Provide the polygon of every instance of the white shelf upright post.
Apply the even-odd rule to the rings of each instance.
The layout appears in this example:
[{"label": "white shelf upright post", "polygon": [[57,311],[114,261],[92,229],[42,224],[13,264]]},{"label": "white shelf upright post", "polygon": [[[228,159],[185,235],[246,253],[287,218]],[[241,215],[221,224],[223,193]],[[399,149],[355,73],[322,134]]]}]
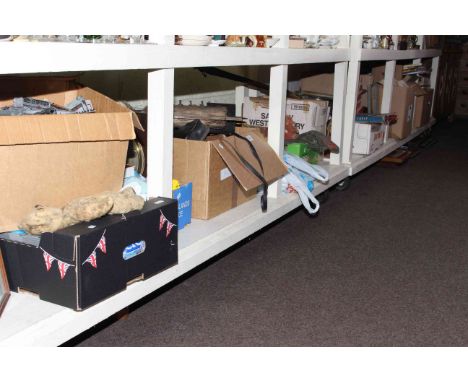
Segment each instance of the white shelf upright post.
[{"label": "white shelf upright post", "polygon": [[351,55],[348,69],[347,86],[347,91],[345,103],[344,118],[343,143],[341,148],[342,154],[342,162],[346,164],[351,164],[351,160],[354,134],[355,120],[356,106],[358,91],[360,71],[360,58],[359,54],[362,46],[362,35],[355,35],[351,37],[351,45],[350,43]]},{"label": "white shelf upright post", "polygon": [[172,197],[172,174],[173,152],[173,109],[174,87],[174,69],[162,69],[148,73],[148,104],[147,133],[148,145],[147,152],[148,156],[147,161],[148,165],[147,172],[148,196],[153,197],[161,196],[166,197]]},{"label": "white shelf upright post", "polygon": [[[269,112],[268,133],[268,143],[278,155],[281,159],[283,157],[286,108],[287,80],[288,76],[288,65],[279,65],[271,67],[270,72]],[[269,186],[268,193],[269,197],[277,198],[281,192],[281,186],[279,181],[278,181]],[[287,48],[289,43],[289,36],[284,35],[280,36],[274,36],[280,38],[280,39],[273,49]]]},{"label": "white shelf upright post", "polygon": [[256,97],[260,94],[257,90],[246,87],[247,86],[237,86],[235,89],[235,109],[236,117],[242,117],[242,107],[244,100],[245,97]]},{"label": "white shelf upright post", "polygon": [[[390,113],[391,109],[391,105],[393,89],[393,84],[396,65],[396,60],[386,61],[385,67],[384,82],[382,101],[381,106],[381,113]],[[388,138],[389,126],[387,126],[385,130],[384,143],[386,143]]]},{"label": "white shelf upright post", "polygon": [[335,165],[340,165],[342,152],[343,140],[344,109],[346,96],[347,73],[348,67],[348,63],[346,62],[335,63],[334,77],[333,104],[331,136],[332,141],[340,147],[340,152],[337,154],[332,153],[330,156],[330,164]]}]

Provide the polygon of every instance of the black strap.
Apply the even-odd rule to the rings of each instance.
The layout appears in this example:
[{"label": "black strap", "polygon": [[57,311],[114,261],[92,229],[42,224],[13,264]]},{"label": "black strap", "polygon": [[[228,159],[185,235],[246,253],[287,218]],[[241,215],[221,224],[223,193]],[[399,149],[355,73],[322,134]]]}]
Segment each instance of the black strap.
[{"label": "black strap", "polygon": [[243,157],[229,141],[225,140],[223,141],[228,144],[237,155],[245,167],[255,176],[261,181],[262,185],[261,187],[263,192],[261,198],[261,206],[262,212],[267,212],[268,190],[268,184],[263,175],[264,173],[262,162],[256,150],[251,141],[244,137],[234,132],[233,135],[247,142],[249,146],[252,153],[258,162],[262,172],[261,174]]}]

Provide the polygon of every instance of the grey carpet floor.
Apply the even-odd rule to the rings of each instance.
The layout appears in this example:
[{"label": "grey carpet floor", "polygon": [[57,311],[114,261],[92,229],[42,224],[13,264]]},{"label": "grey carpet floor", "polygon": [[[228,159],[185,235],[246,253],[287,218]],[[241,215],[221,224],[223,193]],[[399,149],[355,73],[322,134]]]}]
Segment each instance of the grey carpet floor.
[{"label": "grey carpet floor", "polygon": [[85,346],[468,346],[468,123],[458,122],[453,125],[438,126],[433,133],[439,141],[399,168],[372,167],[355,177],[349,189],[343,192],[333,191],[317,218],[309,218],[301,209],[202,268],[134,307],[127,320],[109,320],[67,344]]}]

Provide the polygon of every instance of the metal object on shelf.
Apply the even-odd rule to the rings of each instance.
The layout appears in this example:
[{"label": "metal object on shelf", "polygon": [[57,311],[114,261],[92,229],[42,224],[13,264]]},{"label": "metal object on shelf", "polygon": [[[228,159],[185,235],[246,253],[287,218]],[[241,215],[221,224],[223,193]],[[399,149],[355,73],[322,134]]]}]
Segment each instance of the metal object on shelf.
[{"label": "metal object on shelf", "polygon": [[137,140],[139,139],[135,139],[129,142],[129,146],[127,158],[127,166],[133,166],[138,173],[143,174],[145,170],[146,164],[146,159],[144,151],[142,144]]}]

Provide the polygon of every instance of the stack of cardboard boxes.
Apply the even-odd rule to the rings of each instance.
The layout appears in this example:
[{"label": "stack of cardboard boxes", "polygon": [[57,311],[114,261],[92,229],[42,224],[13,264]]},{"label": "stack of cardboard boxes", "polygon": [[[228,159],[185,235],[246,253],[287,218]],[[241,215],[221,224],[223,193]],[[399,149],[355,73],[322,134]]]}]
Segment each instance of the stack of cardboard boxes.
[{"label": "stack of cardboard boxes", "polygon": [[[390,136],[397,139],[401,139],[405,138],[410,134],[412,130],[419,128],[429,122],[432,103],[433,90],[422,87],[413,81],[408,81],[403,75],[403,65],[396,65],[393,89],[391,112],[397,114],[398,122],[390,126]],[[360,113],[367,109],[367,112],[379,113],[383,92],[383,82],[385,71],[385,66],[378,66],[373,68],[371,73],[360,76],[356,112]],[[301,80],[301,90],[316,93],[326,93],[332,95],[333,85],[333,74],[324,74],[314,76]]]},{"label": "stack of cardboard boxes", "polygon": [[[177,263],[177,202],[171,199],[160,198],[149,200],[141,211],[133,211],[124,215],[109,215],[93,221],[81,223],[52,233],[46,232],[37,237],[17,230],[19,221],[37,205],[60,208],[75,198],[97,194],[106,191],[119,191],[123,183],[129,139],[135,139],[134,127],[141,128],[136,115],[124,106],[89,88],[31,95],[61,106],[80,96],[92,101],[95,113],[59,115],[24,115],[0,117],[0,172],[2,176],[0,208],[0,248],[4,258],[10,287],[13,291],[26,290],[37,294],[42,299],[80,311],[126,288],[127,283],[147,277]],[[0,107],[11,105],[12,100],[0,101]],[[13,94],[17,96],[27,96],[31,94]]]}]

